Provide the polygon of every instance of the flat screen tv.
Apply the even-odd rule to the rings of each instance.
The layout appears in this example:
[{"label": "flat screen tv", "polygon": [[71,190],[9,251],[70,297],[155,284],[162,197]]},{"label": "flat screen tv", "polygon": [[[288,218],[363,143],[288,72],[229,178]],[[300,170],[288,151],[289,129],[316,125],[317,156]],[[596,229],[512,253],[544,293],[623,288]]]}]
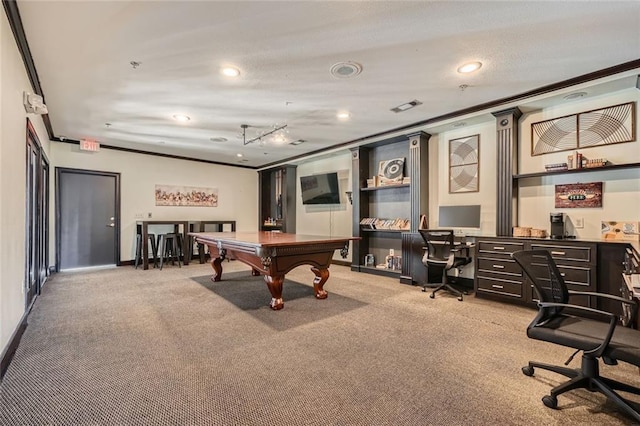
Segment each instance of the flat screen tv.
[{"label": "flat screen tv", "polygon": [[302,202],[304,205],[315,204],[340,204],[340,197],[337,172],[332,172],[330,173],[320,174],[308,176],[301,176],[300,178]]}]

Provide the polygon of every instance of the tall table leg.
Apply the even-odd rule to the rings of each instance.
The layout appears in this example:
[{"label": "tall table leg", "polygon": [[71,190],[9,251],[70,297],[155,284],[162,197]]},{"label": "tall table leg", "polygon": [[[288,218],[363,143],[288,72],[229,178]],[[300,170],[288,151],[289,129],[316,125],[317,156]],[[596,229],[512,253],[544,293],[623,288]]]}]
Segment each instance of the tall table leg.
[{"label": "tall table leg", "polygon": [[142,224],[142,252],[143,266],[143,270],[148,270],[149,268],[148,249],[148,225],[145,221]]}]

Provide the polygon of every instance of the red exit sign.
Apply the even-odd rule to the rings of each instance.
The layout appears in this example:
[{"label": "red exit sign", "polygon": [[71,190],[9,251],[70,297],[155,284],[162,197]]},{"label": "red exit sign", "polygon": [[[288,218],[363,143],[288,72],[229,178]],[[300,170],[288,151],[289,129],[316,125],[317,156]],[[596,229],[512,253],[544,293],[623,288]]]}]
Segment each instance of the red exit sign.
[{"label": "red exit sign", "polygon": [[100,148],[100,144],[97,141],[84,139],[80,141],[80,150],[96,152],[98,152]]}]

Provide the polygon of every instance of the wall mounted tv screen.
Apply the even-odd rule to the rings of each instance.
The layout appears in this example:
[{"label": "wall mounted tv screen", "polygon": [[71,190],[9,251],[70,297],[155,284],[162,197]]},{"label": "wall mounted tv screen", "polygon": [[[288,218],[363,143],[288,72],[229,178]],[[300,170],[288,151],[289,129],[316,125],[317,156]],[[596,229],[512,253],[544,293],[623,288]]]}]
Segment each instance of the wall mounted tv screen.
[{"label": "wall mounted tv screen", "polygon": [[301,189],[302,203],[306,205],[313,204],[340,204],[340,197],[337,172],[333,172],[329,173],[300,177]]}]

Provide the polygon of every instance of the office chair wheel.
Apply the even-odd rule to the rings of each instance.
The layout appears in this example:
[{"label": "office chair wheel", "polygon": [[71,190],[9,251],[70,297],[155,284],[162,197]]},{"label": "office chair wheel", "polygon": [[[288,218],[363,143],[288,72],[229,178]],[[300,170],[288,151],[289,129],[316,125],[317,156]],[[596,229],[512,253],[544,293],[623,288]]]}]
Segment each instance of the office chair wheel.
[{"label": "office chair wheel", "polygon": [[556,397],[552,395],[547,395],[542,398],[543,404],[549,408],[556,409],[557,407],[557,397]]},{"label": "office chair wheel", "polygon": [[524,375],[529,376],[529,377],[534,375],[534,368],[528,365],[529,366],[522,367],[522,371]]},{"label": "office chair wheel", "polygon": [[433,299],[435,298],[435,295],[432,293],[428,296]]},{"label": "office chair wheel", "polygon": [[458,299],[458,301],[463,301],[463,296],[459,296]]}]

